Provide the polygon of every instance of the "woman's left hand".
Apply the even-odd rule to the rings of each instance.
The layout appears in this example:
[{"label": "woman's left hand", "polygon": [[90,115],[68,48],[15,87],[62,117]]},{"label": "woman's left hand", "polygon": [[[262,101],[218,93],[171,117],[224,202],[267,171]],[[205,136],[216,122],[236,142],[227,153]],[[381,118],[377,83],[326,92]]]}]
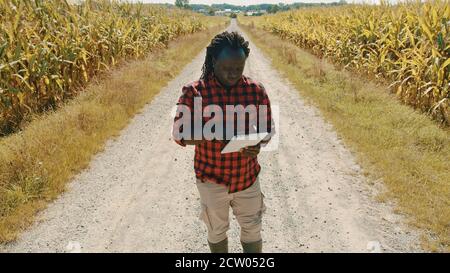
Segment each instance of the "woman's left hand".
[{"label": "woman's left hand", "polygon": [[250,146],[246,147],[241,149],[240,151],[242,155],[254,158],[255,157],[259,154],[260,150],[260,144],[256,144],[258,145]]}]

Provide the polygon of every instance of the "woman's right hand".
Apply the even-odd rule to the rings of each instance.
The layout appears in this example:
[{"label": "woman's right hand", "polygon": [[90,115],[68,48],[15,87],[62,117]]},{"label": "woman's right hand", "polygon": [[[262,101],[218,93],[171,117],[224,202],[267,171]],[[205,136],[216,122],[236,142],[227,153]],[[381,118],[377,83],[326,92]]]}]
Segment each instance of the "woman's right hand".
[{"label": "woman's right hand", "polygon": [[198,145],[203,143],[207,140],[184,140],[184,143],[187,145]]}]

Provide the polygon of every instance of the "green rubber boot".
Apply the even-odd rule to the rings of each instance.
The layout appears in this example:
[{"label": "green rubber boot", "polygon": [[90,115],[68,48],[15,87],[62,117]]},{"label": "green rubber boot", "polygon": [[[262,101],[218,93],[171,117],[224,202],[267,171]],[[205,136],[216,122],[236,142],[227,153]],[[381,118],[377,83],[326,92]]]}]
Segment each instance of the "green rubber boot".
[{"label": "green rubber boot", "polygon": [[208,244],[210,248],[212,254],[213,253],[228,253],[228,240],[227,238],[217,243],[212,243],[208,241]]},{"label": "green rubber boot", "polygon": [[254,242],[249,243],[245,243],[241,241],[241,242],[243,249],[243,253],[262,253],[262,238],[261,240]]}]

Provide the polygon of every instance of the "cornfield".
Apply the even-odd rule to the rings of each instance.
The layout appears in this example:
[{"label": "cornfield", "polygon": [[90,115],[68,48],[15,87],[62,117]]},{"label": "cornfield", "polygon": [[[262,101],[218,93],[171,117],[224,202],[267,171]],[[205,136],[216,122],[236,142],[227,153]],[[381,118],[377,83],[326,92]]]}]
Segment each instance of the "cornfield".
[{"label": "cornfield", "polygon": [[328,7],[308,8],[264,16],[254,19],[255,25],[278,35],[284,39],[290,40],[298,46],[309,50],[320,57],[325,57],[342,66],[373,75],[388,81],[391,89],[406,103],[429,113],[434,117],[445,124],[450,126],[450,1],[407,2],[391,5],[384,3],[380,5],[347,5],[335,7]]},{"label": "cornfield", "polygon": [[85,1],[81,4],[73,5],[61,0],[0,0],[0,136],[16,131],[25,117],[29,114],[55,108],[62,102],[76,95],[96,73],[109,69],[122,59],[140,57],[155,49],[167,46],[168,42],[178,36],[206,29],[203,17],[188,11],[140,4],[127,4],[110,1]]}]

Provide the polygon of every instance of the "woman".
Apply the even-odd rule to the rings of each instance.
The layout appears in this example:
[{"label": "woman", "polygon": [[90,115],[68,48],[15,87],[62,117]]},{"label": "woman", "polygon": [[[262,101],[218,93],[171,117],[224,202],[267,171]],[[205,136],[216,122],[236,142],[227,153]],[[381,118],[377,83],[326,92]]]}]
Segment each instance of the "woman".
[{"label": "woman", "polygon": [[[177,113],[174,120],[173,137],[180,146],[195,145],[194,167],[196,178],[196,183],[200,196],[202,210],[200,216],[207,226],[208,232],[207,240],[212,253],[228,253],[228,241],[226,232],[229,228],[229,207],[231,207],[241,228],[240,239],[244,253],[262,253],[261,220],[265,207],[258,177],[261,168],[257,160],[261,146],[265,146],[275,132],[274,123],[271,115],[270,102],[263,85],[257,81],[243,75],[246,60],[249,55],[248,43],[239,33],[226,31],[215,36],[207,48],[205,62],[202,69],[202,75],[200,79],[183,86],[181,95],[178,101]],[[223,137],[220,128],[214,128],[219,137],[212,138],[205,138],[202,130],[200,138],[194,138],[192,132],[184,134],[183,124],[186,129],[195,122],[195,100],[201,100],[201,112],[211,105],[220,106],[224,114],[213,117],[222,119],[220,124],[227,124],[227,132],[231,131],[229,125],[244,124],[244,127],[232,126],[233,133],[240,132],[269,132],[268,136],[257,145],[245,148],[238,152],[220,154],[229,139],[229,135]],[[259,110],[265,108],[263,119],[267,124],[259,122],[255,127],[250,127],[250,122],[255,120],[245,115],[241,116],[244,122],[239,123],[233,112],[231,116],[226,105],[247,107],[252,106]],[[189,123],[180,124],[182,117],[189,118]],[[213,118],[202,118],[201,126]],[[186,115],[182,108],[190,111]]]}]

